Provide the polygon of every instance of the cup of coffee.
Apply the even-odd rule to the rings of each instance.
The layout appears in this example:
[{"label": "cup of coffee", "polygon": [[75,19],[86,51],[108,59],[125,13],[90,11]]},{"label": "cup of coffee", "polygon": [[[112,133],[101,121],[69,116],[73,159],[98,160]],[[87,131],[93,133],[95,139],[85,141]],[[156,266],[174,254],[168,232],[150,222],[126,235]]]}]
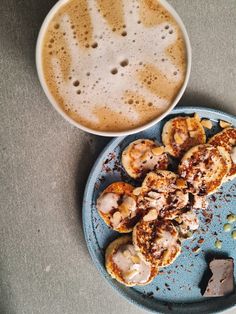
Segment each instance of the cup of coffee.
[{"label": "cup of coffee", "polygon": [[68,121],[80,129],[94,134],[106,136],[116,136],[132,134],[145,129],[153,125],[169,113],[179,101],[187,85],[190,73],[191,63],[191,49],[188,35],[182,21],[174,9],[164,0],[59,0],[48,14],[43,23],[38,37],[36,51],[36,62],[39,79],[45,93],[54,108]]}]

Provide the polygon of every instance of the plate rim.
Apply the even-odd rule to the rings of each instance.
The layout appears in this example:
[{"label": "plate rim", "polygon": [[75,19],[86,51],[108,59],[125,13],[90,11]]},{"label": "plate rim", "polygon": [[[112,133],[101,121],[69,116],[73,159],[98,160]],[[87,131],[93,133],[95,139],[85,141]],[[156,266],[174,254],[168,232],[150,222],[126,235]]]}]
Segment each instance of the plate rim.
[{"label": "plate rim", "polygon": [[[86,244],[88,250],[93,263],[103,279],[113,290],[118,291],[118,293],[130,303],[134,304],[140,308],[153,313],[166,313],[157,311],[137,301],[125,293],[119,286],[115,286],[109,278],[107,278],[111,276],[105,274],[101,264],[97,259],[91,244],[89,238],[86,227],[86,217],[85,213],[87,205],[86,199],[90,189],[90,182],[92,178],[94,172],[106,151],[111,147],[123,141],[127,137],[131,136],[136,134],[129,135],[116,137],[109,141],[98,155],[90,171],[85,187],[83,196],[82,209],[82,223],[84,236]],[[178,106],[168,113],[163,119],[167,119],[169,115],[180,114],[185,114],[185,110],[189,111],[193,111],[192,113],[203,111],[210,113],[215,113],[226,117],[232,120],[236,123],[236,117],[232,114],[216,109],[203,106]],[[223,313],[224,311],[236,308],[236,303],[222,310],[217,310],[213,312],[215,313]],[[198,302],[188,303],[181,303],[182,305],[186,304],[190,305]],[[163,122],[161,120],[156,123],[157,124]],[[172,310],[171,313],[175,313]],[[151,129],[154,125],[150,127]],[[210,312],[208,313],[214,313]]]}]

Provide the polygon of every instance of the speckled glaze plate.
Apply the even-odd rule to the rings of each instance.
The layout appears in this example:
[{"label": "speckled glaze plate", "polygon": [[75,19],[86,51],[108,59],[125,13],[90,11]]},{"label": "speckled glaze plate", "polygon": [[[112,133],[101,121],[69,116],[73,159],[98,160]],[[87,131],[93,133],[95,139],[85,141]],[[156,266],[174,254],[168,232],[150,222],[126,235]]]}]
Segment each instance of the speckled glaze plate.
[{"label": "speckled glaze plate", "polygon": [[[199,231],[190,239],[185,241],[182,248],[182,253],[171,266],[162,269],[159,275],[148,286],[128,288],[122,285],[108,275],[104,266],[105,247],[120,234],[109,229],[100,217],[95,206],[98,195],[111,183],[120,180],[128,182],[137,186],[139,184],[128,177],[120,163],[120,155],[124,148],[131,142],[139,138],[149,138],[161,142],[161,132],[165,122],[177,115],[190,115],[196,112],[203,118],[209,118],[213,123],[213,128],[206,131],[208,137],[220,131],[218,120],[225,120],[236,126],[236,117],[212,109],[191,107],[182,107],[174,110],[164,119],[149,129],[133,135],[113,139],[103,151],[95,163],[88,179],[84,195],[83,206],[83,225],[86,242],[93,261],[100,272],[110,285],[128,300],[150,311],[158,313],[177,313],[181,314],[208,313],[217,313],[232,307],[236,305],[236,292],[226,297],[216,298],[202,298],[199,286],[206,270],[208,261],[215,257],[233,257],[236,261],[236,241],[232,239],[230,233],[224,232],[223,226],[226,221],[226,216],[231,212],[236,213],[236,180],[224,184],[217,193],[208,197],[209,203],[208,211],[199,214],[200,222]],[[222,240],[222,250],[217,250],[214,245],[216,239]],[[236,230],[236,222],[232,226]],[[197,246],[201,249],[196,252]]]}]

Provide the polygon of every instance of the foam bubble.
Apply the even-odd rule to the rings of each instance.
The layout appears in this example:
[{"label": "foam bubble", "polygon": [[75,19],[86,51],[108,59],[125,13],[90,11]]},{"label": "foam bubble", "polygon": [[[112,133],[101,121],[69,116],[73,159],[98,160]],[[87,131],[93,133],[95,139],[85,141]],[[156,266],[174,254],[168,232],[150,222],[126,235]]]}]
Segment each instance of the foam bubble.
[{"label": "foam bubble", "polygon": [[128,59],[124,59],[124,60],[120,62],[120,64],[122,67],[126,67],[129,63]]},{"label": "foam bubble", "polygon": [[98,47],[98,43],[96,42],[95,42],[90,46],[93,48],[97,48]]},{"label": "foam bubble", "polygon": [[115,74],[119,73],[118,72],[117,68],[113,68],[112,70],[111,68],[111,74],[115,75]]}]

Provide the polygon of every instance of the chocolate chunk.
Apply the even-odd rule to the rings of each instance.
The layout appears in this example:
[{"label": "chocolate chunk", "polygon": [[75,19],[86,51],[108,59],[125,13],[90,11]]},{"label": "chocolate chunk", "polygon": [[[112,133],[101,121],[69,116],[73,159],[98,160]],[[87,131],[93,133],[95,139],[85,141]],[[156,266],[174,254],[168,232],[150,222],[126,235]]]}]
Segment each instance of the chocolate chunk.
[{"label": "chocolate chunk", "polygon": [[210,262],[209,267],[212,273],[212,276],[208,282],[208,284],[205,291],[203,295],[205,297],[218,297],[227,295],[233,292],[234,290],[234,263],[233,259],[229,258],[230,259],[214,259],[214,260]]}]

